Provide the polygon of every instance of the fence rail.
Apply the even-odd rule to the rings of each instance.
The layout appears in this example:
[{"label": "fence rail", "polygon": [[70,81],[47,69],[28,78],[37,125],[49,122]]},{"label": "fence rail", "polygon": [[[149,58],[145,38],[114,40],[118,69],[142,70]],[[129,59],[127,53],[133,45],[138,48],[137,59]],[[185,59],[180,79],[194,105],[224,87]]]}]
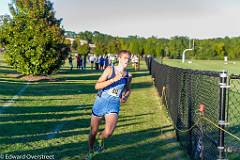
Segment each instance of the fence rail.
[{"label": "fence rail", "polygon": [[[183,147],[191,157],[193,159],[224,159],[228,156],[227,152],[237,152],[240,147],[240,141],[236,142],[236,138],[226,133],[228,131],[239,137],[240,135],[240,78],[237,76],[232,76],[228,77],[226,73],[213,72],[207,71],[196,71],[188,69],[182,69],[161,64],[156,60],[150,57],[145,58],[149,70],[155,82],[155,85],[172,119],[176,129],[177,138]],[[229,156],[229,159],[234,159],[240,155],[235,153],[233,156]],[[238,110],[234,112],[235,108]],[[227,123],[231,124],[226,126]],[[230,90],[228,86],[228,85],[230,85]]]}]

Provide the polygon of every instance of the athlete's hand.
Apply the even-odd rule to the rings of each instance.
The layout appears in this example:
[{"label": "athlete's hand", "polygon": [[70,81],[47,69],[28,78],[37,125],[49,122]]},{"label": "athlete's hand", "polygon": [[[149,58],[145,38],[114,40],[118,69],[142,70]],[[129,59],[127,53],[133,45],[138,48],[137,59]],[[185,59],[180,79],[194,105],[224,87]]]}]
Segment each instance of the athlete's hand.
[{"label": "athlete's hand", "polygon": [[115,82],[119,80],[123,77],[123,73],[121,72],[117,72],[119,73],[116,73],[115,77],[113,79],[114,83]]},{"label": "athlete's hand", "polygon": [[124,96],[122,96],[120,100],[121,103],[125,103],[127,100],[128,99]]}]

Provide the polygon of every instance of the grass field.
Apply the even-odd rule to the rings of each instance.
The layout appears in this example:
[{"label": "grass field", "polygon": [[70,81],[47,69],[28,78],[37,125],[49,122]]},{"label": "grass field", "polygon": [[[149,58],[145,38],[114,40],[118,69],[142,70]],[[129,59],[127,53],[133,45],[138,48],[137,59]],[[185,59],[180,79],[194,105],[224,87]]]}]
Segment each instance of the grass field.
[{"label": "grass field", "polygon": [[[53,82],[49,82],[45,81],[28,83],[17,78],[12,78],[8,75],[17,73],[4,63],[1,56],[0,58],[0,155],[5,154],[21,155],[25,154],[38,155],[44,154],[49,155],[54,155],[55,159],[77,159],[83,159],[87,151],[87,138],[89,130],[89,122],[91,110],[95,97],[96,92],[94,88],[95,83],[101,73],[100,71],[93,71],[89,70],[83,71],[76,70],[70,71],[67,64],[57,73],[51,76],[59,79],[59,81]],[[106,141],[107,150],[103,153],[96,155],[95,160],[163,160],[188,159],[187,155],[182,151],[176,139],[174,130],[164,108],[160,104],[160,100],[152,82],[151,78],[146,69],[145,63],[144,62],[140,71],[130,70],[133,75],[132,94],[127,103],[121,106],[120,116],[118,125],[113,137]],[[19,97],[14,96],[19,93]]]},{"label": "grass field", "polygon": [[[216,71],[221,71],[226,70],[230,73],[228,74],[240,74],[240,61],[229,61],[228,64],[224,64],[224,61],[216,60],[190,60],[193,62],[189,64],[187,59],[185,63],[182,63],[182,61],[178,59],[164,59],[162,60],[163,64],[165,64],[176,67],[190,69],[199,70]],[[160,59],[159,60],[160,62]]]}]

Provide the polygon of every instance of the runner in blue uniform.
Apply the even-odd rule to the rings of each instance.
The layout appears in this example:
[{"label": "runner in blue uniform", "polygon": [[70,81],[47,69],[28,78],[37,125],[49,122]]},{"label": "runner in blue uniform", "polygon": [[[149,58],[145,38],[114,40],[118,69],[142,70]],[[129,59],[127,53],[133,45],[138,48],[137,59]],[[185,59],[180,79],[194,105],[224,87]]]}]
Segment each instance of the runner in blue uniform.
[{"label": "runner in blue uniform", "polygon": [[[106,68],[101,76],[96,83],[95,87],[98,91],[94,105],[92,109],[91,124],[91,128],[90,130],[88,143],[89,147],[89,152],[86,159],[91,160],[94,154],[94,143],[97,136],[98,141],[98,146],[97,151],[99,152],[104,149],[104,140],[112,135],[116,126],[118,120],[118,116],[120,109],[120,103],[125,103],[130,94],[130,85],[132,77],[126,69],[130,60],[130,52],[126,50],[119,51],[118,58],[119,62],[117,66],[110,66]],[[101,120],[105,117],[105,129],[97,135],[98,130]]]}]

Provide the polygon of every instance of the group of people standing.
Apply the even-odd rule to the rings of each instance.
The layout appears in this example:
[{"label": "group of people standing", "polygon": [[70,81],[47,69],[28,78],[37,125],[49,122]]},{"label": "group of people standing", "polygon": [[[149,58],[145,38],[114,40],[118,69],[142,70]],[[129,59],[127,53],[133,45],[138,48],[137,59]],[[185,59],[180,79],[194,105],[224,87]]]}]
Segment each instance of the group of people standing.
[{"label": "group of people standing", "polygon": [[103,70],[109,66],[116,63],[117,61],[117,57],[114,55],[103,55],[97,56],[93,54],[89,55],[89,61],[91,65],[91,70],[93,70],[95,64],[95,70]]},{"label": "group of people standing", "polygon": [[[99,70],[103,71],[105,69],[109,66],[113,65],[117,63],[117,59],[118,59],[117,55],[110,54],[106,55],[99,55],[99,56],[94,54],[90,54],[86,56],[82,56],[82,55],[76,53],[75,55],[76,63],[77,64],[76,67],[77,69],[84,70],[86,67],[87,60],[90,65],[91,70],[96,69],[94,70]],[[137,55],[132,55],[131,57],[132,67],[135,69],[133,70],[138,70],[139,68],[139,59]],[[71,71],[73,68],[73,59],[71,54],[68,59]]]},{"label": "group of people standing", "polygon": [[[115,55],[99,55],[99,56],[92,54],[87,55],[89,56],[82,56],[79,54],[75,54],[76,64],[76,68],[82,70],[86,67],[87,60],[90,65],[92,71],[94,69],[97,70],[102,70],[102,71],[107,68],[107,67],[116,63],[117,63],[117,56]],[[71,71],[73,68],[73,58],[71,54],[68,58],[69,63]]]},{"label": "group of people standing", "polygon": [[[87,60],[86,56],[83,56],[83,57],[79,54],[75,54],[76,61],[77,63],[75,64],[77,64],[76,68],[79,69],[84,70],[82,69],[86,68],[86,60],[87,62],[86,58]],[[69,63],[71,71],[73,68],[73,59],[71,54],[68,58]]]}]

